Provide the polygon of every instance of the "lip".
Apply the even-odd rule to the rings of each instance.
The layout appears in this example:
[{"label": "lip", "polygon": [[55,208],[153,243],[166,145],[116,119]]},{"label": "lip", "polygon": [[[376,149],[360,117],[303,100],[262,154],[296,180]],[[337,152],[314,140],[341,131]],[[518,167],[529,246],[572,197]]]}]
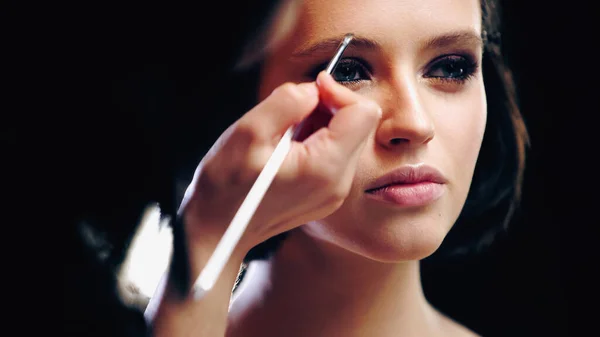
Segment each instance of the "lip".
[{"label": "lip", "polygon": [[436,169],[428,165],[420,164],[418,165],[406,165],[394,170],[387,174],[377,179],[367,186],[365,193],[369,198],[402,206],[422,206],[430,203],[440,198],[444,192],[444,186],[448,180]]}]

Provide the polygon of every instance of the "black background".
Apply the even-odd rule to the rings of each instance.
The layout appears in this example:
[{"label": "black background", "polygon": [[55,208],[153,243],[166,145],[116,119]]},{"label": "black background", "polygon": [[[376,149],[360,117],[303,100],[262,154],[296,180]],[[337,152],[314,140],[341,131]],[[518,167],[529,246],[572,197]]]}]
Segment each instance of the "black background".
[{"label": "black background", "polygon": [[[251,4],[221,3],[210,9],[199,4],[95,3],[76,8],[67,28],[74,51],[64,58],[76,74],[74,94],[67,98],[75,107],[71,119],[77,127],[61,135],[69,155],[67,174],[72,190],[63,206],[76,216],[72,224],[82,217],[106,231],[117,252],[122,249],[142,206],[149,200],[159,200],[168,213],[176,208],[175,175],[189,172],[219,134],[236,116],[226,109],[236,99],[218,91],[229,78],[226,71],[239,51],[240,43],[265,16],[268,0]],[[426,294],[434,305],[485,336],[569,336],[563,262],[568,245],[560,233],[561,221],[557,210],[572,207],[577,200],[564,196],[567,189],[555,177],[567,169],[562,160],[578,158],[572,143],[581,135],[568,128],[566,121],[581,118],[593,105],[585,85],[588,57],[590,22],[585,16],[588,10],[541,1],[504,1],[504,40],[505,53],[515,74],[521,107],[531,138],[521,207],[505,235],[500,236],[489,252],[467,263],[447,265],[424,278]],[[114,304],[98,293],[109,288],[101,282],[110,282],[83,252],[72,226],[68,228],[65,263],[65,315],[67,333],[83,325],[98,324],[97,336],[113,321],[122,322],[125,316],[115,319]],[[560,129],[552,126],[557,117],[561,117]],[[118,252],[112,262],[119,261]]]}]

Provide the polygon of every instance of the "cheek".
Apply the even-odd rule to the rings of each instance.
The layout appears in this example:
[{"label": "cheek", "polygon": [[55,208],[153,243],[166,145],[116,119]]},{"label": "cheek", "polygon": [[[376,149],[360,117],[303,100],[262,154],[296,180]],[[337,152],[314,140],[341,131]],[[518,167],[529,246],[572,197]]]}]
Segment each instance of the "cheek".
[{"label": "cheek", "polygon": [[274,90],[279,86],[290,80],[291,76],[288,74],[288,70],[285,66],[285,60],[287,60],[287,56],[285,56],[285,51],[278,50],[273,53],[266,56],[261,67],[260,71],[258,87],[258,95],[259,101],[264,100]]},{"label": "cheek", "polygon": [[276,76],[277,72],[271,70],[272,64],[266,64],[261,70],[261,74],[259,79],[258,98],[260,102],[270,95],[273,90],[278,86],[282,79],[281,79]]},{"label": "cheek", "polygon": [[479,153],[485,129],[487,118],[487,107],[483,83],[461,97],[458,97],[454,100],[446,104],[445,109],[440,109],[437,114],[436,133],[435,137],[437,137],[446,161],[454,164],[453,170],[456,178],[463,179],[470,182]]}]

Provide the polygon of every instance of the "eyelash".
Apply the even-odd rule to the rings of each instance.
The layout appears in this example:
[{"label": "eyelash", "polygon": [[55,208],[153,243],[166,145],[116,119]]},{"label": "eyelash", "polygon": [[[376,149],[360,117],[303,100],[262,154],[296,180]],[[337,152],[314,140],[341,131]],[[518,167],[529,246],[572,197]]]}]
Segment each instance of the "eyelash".
[{"label": "eyelash", "polygon": [[[368,63],[361,59],[357,58],[353,58],[347,57],[340,60],[334,69],[332,74],[335,78],[336,71],[337,72],[344,67],[351,67],[359,71],[363,75],[367,75],[367,77],[370,77],[371,72],[370,68],[366,66]],[[328,63],[322,63],[311,70],[307,75],[312,78],[316,78],[319,72],[325,69]],[[361,78],[362,79],[350,80],[343,81],[337,80],[337,81],[343,84],[347,84],[358,83],[367,79]]]},{"label": "eyelash", "polygon": [[[422,76],[425,78],[431,79],[436,81],[462,84],[473,77],[477,71],[479,66],[472,56],[464,55],[445,55],[436,59],[427,67],[428,71]],[[449,66],[462,70],[461,74],[455,77],[435,76],[427,75],[444,66]]]},{"label": "eyelash", "polygon": [[[478,69],[479,65],[472,56],[466,55],[458,55],[454,54],[441,56],[434,60],[426,67],[427,71],[423,75],[424,78],[443,83],[463,84],[474,76]],[[353,69],[359,73],[360,78],[346,81],[338,80],[341,84],[349,85],[368,80],[372,71],[368,63],[361,59],[357,58],[342,58],[339,62],[333,72],[334,78],[337,71],[344,67]],[[455,67],[449,71],[460,69],[461,74],[457,76],[435,76],[431,75],[434,71],[442,69],[443,66],[450,67]],[[323,63],[313,68],[307,75],[311,78],[314,78],[326,67],[327,63]]]}]

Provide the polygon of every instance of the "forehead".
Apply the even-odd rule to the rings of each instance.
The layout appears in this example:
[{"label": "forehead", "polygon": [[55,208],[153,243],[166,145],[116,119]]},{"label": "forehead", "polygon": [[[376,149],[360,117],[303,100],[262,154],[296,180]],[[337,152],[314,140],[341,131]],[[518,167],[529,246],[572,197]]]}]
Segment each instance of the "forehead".
[{"label": "forehead", "polygon": [[481,32],[481,14],[479,0],[301,0],[296,28],[292,38],[297,46],[310,45],[318,40],[351,32],[357,35],[366,36],[376,40],[383,45],[396,45],[400,42],[406,44],[449,32],[470,30],[479,33]]}]

